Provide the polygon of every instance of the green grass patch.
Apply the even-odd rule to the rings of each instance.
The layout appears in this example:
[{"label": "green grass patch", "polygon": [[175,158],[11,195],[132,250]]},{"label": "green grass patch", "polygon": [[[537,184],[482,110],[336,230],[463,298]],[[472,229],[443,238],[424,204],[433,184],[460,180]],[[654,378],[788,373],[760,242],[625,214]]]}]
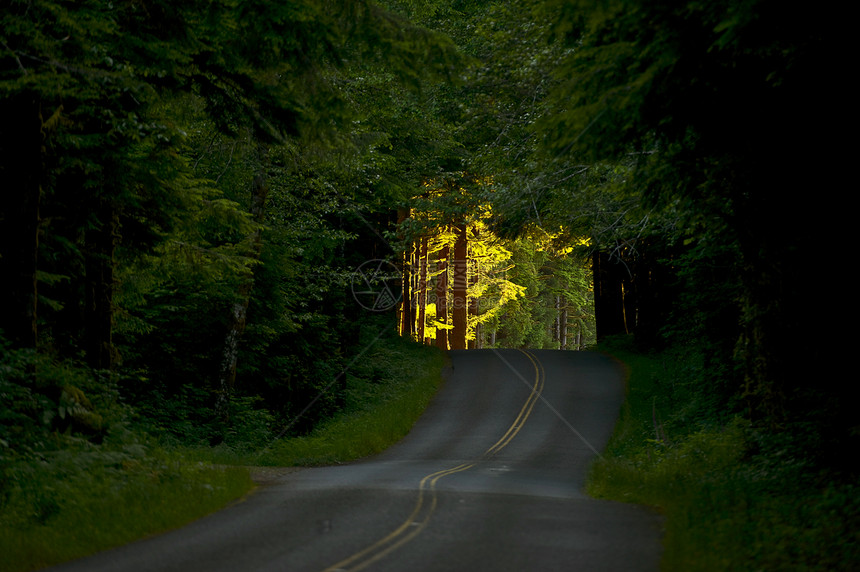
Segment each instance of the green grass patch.
[{"label": "green grass patch", "polygon": [[73,451],[65,450],[46,455],[41,460],[11,464],[4,473],[6,484],[0,512],[0,570],[11,572],[33,570],[81,557],[180,526],[219,509],[248,492],[253,486],[247,468],[217,468],[207,464],[186,461],[174,454],[156,452],[143,456],[117,451]]},{"label": "green grass patch", "polygon": [[736,415],[725,414],[714,407],[697,359],[679,354],[642,355],[617,345],[608,351],[628,365],[628,397],[605,455],[591,466],[587,492],[598,498],[646,504],[658,508],[666,517],[662,570],[668,571],[789,570],[822,571],[860,569],[860,486],[833,474],[815,464],[813,452],[803,446],[802,432],[790,436],[767,434]]}]

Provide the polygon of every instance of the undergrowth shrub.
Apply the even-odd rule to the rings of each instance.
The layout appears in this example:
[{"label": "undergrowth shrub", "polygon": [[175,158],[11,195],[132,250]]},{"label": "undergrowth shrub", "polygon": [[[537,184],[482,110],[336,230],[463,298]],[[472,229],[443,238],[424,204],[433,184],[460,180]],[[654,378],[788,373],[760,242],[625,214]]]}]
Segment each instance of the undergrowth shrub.
[{"label": "undergrowth shrub", "polygon": [[357,370],[358,375],[347,378],[345,407],[340,414],[321,424],[311,434],[275,441],[255,456],[255,462],[262,464],[283,465],[316,465],[346,462],[378,453],[400,440],[406,435],[438,390],[446,357],[442,352],[401,338],[395,338],[373,349]]},{"label": "undergrowth shrub", "polygon": [[113,376],[26,350],[12,351],[0,341],[0,540],[0,571],[31,570],[79,557],[182,524],[219,508],[252,488],[247,469],[235,468],[227,470],[188,461],[181,454],[156,447],[151,437],[141,430],[130,408],[121,401]]},{"label": "undergrowth shrub", "polygon": [[603,456],[591,466],[588,493],[600,498],[647,504],[658,509],[666,516],[662,569],[670,571],[799,570],[820,571],[860,569],[860,505],[856,476],[839,473],[822,464],[814,446],[819,441],[814,427],[793,427],[783,432],[765,431],[736,413],[713,409],[713,402],[701,395],[708,390],[697,386],[698,358],[677,352],[647,355],[630,353],[626,347],[611,347],[611,351],[629,367],[628,394],[616,430]]}]

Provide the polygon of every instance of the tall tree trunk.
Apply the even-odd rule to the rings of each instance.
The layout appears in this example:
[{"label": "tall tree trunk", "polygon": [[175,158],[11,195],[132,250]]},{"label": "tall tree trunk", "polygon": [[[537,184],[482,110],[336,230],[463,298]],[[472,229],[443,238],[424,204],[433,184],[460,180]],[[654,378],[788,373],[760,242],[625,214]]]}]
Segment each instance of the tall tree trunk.
[{"label": "tall tree trunk", "polygon": [[560,297],[561,310],[560,321],[560,349],[568,349],[568,323],[567,325],[568,317],[568,305],[567,301],[564,297]]},{"label": "tall tree trunk", "polygon": [[[402,337],[411,337],[412,331],[412,326],[414,322],[412,303],[412,245],[410,242],[407,246],[403,254],[402,281],[402,297],[400,308],[399,333]],[[400,209],[398,212],[398,226],[410,216],[410,209]]]},{"label": "tall tree trunk", "polygon": [[[637,322],[639,315],[639,309],[636,285],[629,273],[625,272],[617,277],[620,285],[622,296],[622,307],[624,334],[636,333]],[[623,265],[619,264],[616,269],[622,273],[624,270]]]},{"label": "tall tree trunk", "polygon": [[619,276],[619,264],[611,260],[608,254],[596,251],[592,257],[592,265],[594,289],[594,302],[597,337],[600,341],[607,336],[626,333],[624,299],[622,281]]},{"label": "tall tree trunk", "polygon": [[453,260],[452,313],[452,327],[450,331],[449,342],[452,350],[466,349],[467,310],[468,312],[467,297],[468,276],[467,267],[467,228],[465,224],[458,224],[456,228],[456,239]]},{"label": "tall tree trunk", "polygon": [[[436,283],[436,319],[441,324],[448,325],[448,306],[447,302],[448,292],[448,266],[449,248],[446,244],[441,250],[437,264],[437,269],[439,272]],[[443,328],[436,328],[436,345],[441,349],[448,350],[448,330]]]},{"label": "tall tree trunk", "polygon": [[419,254],[420,248],[419,243],[413,242],[411,246],[410,255],[410,273],[409,277],[410,283],[410,316],[411,316],[408,333],[413,340],[417,338],[417,325],[419,288],[420,262],[420,258]]},{"label": "tall tree trunk", "polygon": [[560,296],[556,295],[554,300],[555,312],[553,338],[554,341],[559,343],[560,348],[561,334],[561,326],[560,322],[561,316],[560,300]]},{"label": "tall tree trunk", "polygon": [[402,281],[402,296],[400,316],[400,335],[406,337],[411,337],[414,326],[414,313],[413,298],[414,294],[413,281],[413,245],[409,244],[406,251],[403,256]]},{"label": "tall tree trunk", "polygon": [[637,310],[635,324],[637,345],[641,347],[657,347],[660,343],[660,330],[667,316],[661,297],[669,290],[670,286],[667,274],[669,268],[661,263],[660,259],[668,259],[671,254],[664,248],[658,249],[658,244],[651,244],[647,241],[642,241],[636,259],[632,264],[634,276],[632,280],[636,295],[635,300]]},{"label": "tall tree trunk", "polygon": [[[229,402],[235,387],[236,372],[240,340],[245,330],[247,321],[247,313],[254,282],[254,274],[252,269],[248,269],[248,273],[237,289],[237,297],[231,311],[230,327],[225,338],[217,383],[218,398],[216,402],[216,414],[225,421],[229,419]],[[258,261],[262,250],[262,225],[265,220],[265,206],[269,190],[265,173],[261,171],[252,181],[249,211],[257,227],[249,238],[249,257]]]},{"label": "tall tree trunk", "polygon": [[99,213],[97,218],[102,224],[97,228],[88,230],[85,237],[85,279],[84,346],[88,365],[95,369],[112,370],[116,361],[116,356],[112,338],[114,318],[114,305],[113,296],[115,288],[114,278],[115,260],[115,252],[120,239],[120,217],[116,206],[111,201],[102,199],[98,208]]},{"label": "tall tree trunk", "polygon": [[37,304],[38,298],[36,273],[41,221],[40,208],[43,172],[45,126],[39,100],[29,101],[24,97],[0,104],[3,120],[0,126],[0,171],[5,189],[0,207],[0,305],[0,330],[7,339],[17,347],[35,348],[37,343]]},{"label": "tall tree trunk", "polygon": [[427,237],[421,237],[419,240],[419,246],[417,250],[418,264],[417,289],[417,302],[418,312],[416,328],[416,339],[425,344],[426,301],[427,297]]},{"label": "tall tree trunk", "polygon": [[[467,300],[468,307],[467,328],[467,338],[468,336],[468,325],[470,322],[475,324],[474,329],[474,338],[468,341],[468,347],[471,349],[480,349],[479,334],[479,328],[477,323],[478,309],[478,298],[472,297]],[[474,288],[477,282],[478,276],[476,260],[471,256],[471,250],[467,247],[467,258],[466,269],[472,268],[472,271],[468,273],[467,288]]]}]

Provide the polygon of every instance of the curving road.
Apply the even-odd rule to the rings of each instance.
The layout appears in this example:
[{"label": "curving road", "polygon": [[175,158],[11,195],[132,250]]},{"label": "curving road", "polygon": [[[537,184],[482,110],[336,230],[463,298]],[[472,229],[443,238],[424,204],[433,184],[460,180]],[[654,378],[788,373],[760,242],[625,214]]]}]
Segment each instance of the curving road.
[{"label": "curving road", "polygon": [[591,499],[582,493],[588,465],[609,439],[623,396],[622,373],[613,362],[597,354],[582,352],[499,350],[451,351],[453,371],[438,395],[406,439],[379,456],[349,465],[301,470],[282,475],[241,502],[184,528],[56,568],[63,571],[333,571],[337,570],[422,571],[523,571],[528,570],[657,571],[660,552],[660,516],[641,507]]}]

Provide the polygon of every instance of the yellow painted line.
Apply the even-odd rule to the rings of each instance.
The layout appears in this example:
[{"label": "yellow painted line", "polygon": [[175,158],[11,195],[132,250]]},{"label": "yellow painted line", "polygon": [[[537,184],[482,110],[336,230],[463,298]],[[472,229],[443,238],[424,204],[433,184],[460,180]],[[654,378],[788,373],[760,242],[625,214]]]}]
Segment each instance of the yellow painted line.
[{"label": "yellow painted line", "polygon": [[[419,483],[417,501],[412,513],[400,526],[383,538],[349,557],[325,569],[324,572],[357,572],[378,561],[416,537],[428,523],[437,506],[436,483],[443,477],[468,470],[476,465],[477,461],[434,472],[423,477]],[[540,397],[545,383],[545,374],[543,366],[535,356],[523,350],[519,350],[530,360],[535,370],[535,381],[530,394],[514,421],[501,438],[481,455],[480,460],[488,459],[509,444],[522,428],[531,414],[535,404]],[[425,492],[429,490],[431,498],[422,520],[418,518],[425,504]],[[408,534],[403,534],[408,530]]]},{"label": "yellow painted line", "polygon": [[[428,523],[437,505],[436,482],[444,476],[467,470],[475,465],[474,463],[462,465],[426,476],[422,479],[419,491],[419,499],[412,514],[399,528],[380,541],[351,557],[326,570],[334,571],[339,570],[346,570],[357,572],[378,561],[408,542],[418,535]],[[428,478],[430,491],[432,492],[431,502],[424,516],[420,521],[416,518],[420,511]],[[368,558],[351,567],[345,568],[352,562],[364,556],[368,556]],[[396,539],[411,526],[412,530],[402,538]],[[380,550],[371,556],[367,555],[377,550]],[[386,547],[384,545],[390,542],[394,542]]]},{"label": "yellow painted line", "polygon": [[524,425],[527,418],[529,417],[534,406],[541,394],[544,386],[545,378],[542,366],[538,360],[528,352],[519,349],[531,361],[535,369],[535,382],[532,391],[517,417],[504,436],[483,454],[484,458],[490,457],[503,448],[514,438]]},{"label": "yellow painted line", "polygon": [[[385,537],[357,553],[325,569],[328,572],[343,570],[358,571],[379,560],[416,536],[427,523],[431,515],[435,510],[437,502],[435,491],[436,482],[444,476],[467,470],[475,465],[473,463],[463,464],[455,467],[435,472],[422,478],[419,485],[419,495],[415,507],[410,515],[400,526]],[[425,492],[429,484],[430,489],[433,493],[430,504],[423,519],[419,522],[418,517],[423,507]],[[412,531],[406,536],[386,548],[385,545],[393,542],[412,526]],[[349,568],[350,564],[367,556],[368,558]]]}]

